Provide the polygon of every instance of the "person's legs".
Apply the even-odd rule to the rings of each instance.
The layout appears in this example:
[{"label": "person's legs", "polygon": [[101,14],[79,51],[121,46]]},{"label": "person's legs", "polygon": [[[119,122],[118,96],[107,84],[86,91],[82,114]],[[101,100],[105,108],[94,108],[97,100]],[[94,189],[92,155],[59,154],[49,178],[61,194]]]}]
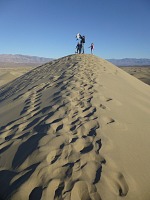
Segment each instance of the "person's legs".
[{"label": "person's legs", "polygon": [[81,54],[82,48],[82,43],[80,43],[79,48],[79,54]]},{"label": "person's legs", "polygon": [[79,55],[81,52],[81,45],[79,48]]},{"label": "person's legs", "polygon": [[84,55],[84,43],[82,43],[82,52]]}]

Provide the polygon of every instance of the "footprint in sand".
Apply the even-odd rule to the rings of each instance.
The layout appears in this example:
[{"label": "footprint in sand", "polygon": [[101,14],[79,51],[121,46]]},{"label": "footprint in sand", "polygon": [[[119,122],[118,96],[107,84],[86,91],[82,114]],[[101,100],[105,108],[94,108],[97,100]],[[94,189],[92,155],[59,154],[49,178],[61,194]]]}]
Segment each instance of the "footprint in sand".
[{"label": "footprint in sand", "polygon": [[105,116],[103,117],[102,118],[102,119],[106,125],[114,123],[116,121],[114,119],[110,117]]},{"label": "footprint in sand", "polygon": [[88,200],[93,199],[97,200],[101,200],[101,198],[96,189],[96,187],[92,186],[90,186],[87,182],[83,181],[79,181],[75,183],[73,188],[71,192],[71,200],[82,200],[80,199]]},{"label": "footprint in sand", "polygon": [[105,110],[106,108],[106,106],[102,104],[100,104],[100,108]]},{"label": "footprint in sand", "polygon": [[106,98],[106,102],[112,101],[114,99],[110,98]]},{"label": "footprint in sand", "polygon": [[83,138],[80,138],[79,140],[78,138],[74,144],[74,146],[73,146],[76,151],[77,152],[81,152],[79,153],[83,154],[87,153],[93,149],[93,145],[89,139],[84,140],[86,139]]},{"label": "footprint in sand", "polygon": [[111,172],[111,174],[109,174],[106,176],[105,177],[106,183],[107,181],[108,186],[115,195],[123,197],[124,196],[126,196],[129,190],[128,184],[127,183],[122,173],[118,172]]}]

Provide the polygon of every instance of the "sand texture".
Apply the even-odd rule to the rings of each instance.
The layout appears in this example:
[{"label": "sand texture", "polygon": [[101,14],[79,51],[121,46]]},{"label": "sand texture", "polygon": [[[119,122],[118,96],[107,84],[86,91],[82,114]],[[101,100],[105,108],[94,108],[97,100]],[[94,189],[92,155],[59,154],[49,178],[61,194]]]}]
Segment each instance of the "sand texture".
[{"label": "sand texture", "polygon": [[36,68],[13,81],[0,88],[0,199],[4,200],[94,200],[150,200],[150,91],[150,87],[146,84],[133,77],[110,63],[93,55],[70,55],[45,64]]}]

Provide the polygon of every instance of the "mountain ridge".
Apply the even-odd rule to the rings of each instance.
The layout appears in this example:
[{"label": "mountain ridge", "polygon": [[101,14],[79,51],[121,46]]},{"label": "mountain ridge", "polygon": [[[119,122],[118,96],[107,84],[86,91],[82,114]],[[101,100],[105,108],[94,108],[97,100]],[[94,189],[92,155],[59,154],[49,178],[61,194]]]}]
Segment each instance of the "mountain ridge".
[{"label": "mountain ridge", "polygon": [[125,58],[121,59],[105,59],[108,61],[117,66],[145,66],[150,65],[150,59],[144,58]]},{"label": "mountain ridge", "polygon": [[0,54],[0,63],[45,63],[53,60],[53,58],[47,58],[43,57],[33,56],[18,54]]}]

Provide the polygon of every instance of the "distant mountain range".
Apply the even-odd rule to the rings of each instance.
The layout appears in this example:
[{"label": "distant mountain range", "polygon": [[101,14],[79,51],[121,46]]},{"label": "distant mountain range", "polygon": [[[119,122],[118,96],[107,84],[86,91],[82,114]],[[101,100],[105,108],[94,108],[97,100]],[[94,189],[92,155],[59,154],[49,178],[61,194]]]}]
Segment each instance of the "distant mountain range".
[{"label": "distant mountain range", "polygon": [[[54,60],[53,58],[49,58],[34,56],[23,55],[17,54],[14,55],[10,54],[0,54],[0,66],[24,66],[37,66],[44,63]],[[105,59],[108,61],[112,63],[117,66],[141,66],[150,65],[150,59],[140,58],[142,59],[130,58],[125,58],[123,59]]]},{"label": "distant mountain range", "polygon": [[117,66],[143,66],[150,65],[150,59],[142,58],[138,59],[134,58],[126,58],[122,59],[108,59],[106,60],[112,63]]},{"label": "distant mountain range", "polygon": [[48,62],[54,59],[51,58],[47,58],[34,56],[23,55],[17,54],[14,55],[10,54],[0,54],[0,62],[3,63],[7,62],[8,63],[43,63]]}]

